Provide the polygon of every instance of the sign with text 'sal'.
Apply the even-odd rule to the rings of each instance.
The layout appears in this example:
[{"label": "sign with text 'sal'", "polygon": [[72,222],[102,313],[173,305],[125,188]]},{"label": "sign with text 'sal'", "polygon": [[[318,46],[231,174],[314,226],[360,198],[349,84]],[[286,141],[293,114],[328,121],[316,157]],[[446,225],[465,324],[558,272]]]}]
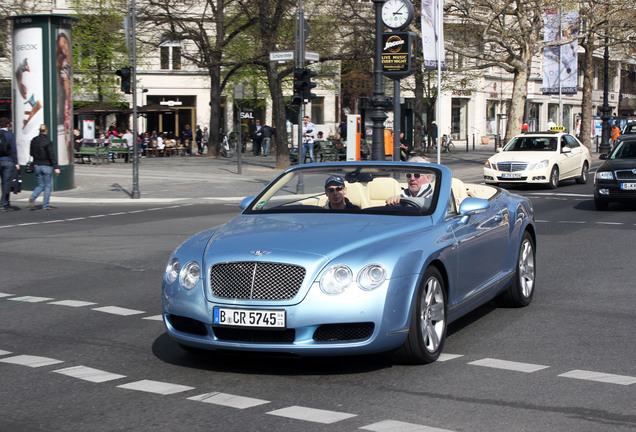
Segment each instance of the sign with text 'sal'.
[{"label": "sign with text 'sal'", "polygon": [[381,61],[383,73],[386,77],[393,79],[400,79],[411,75],[415,70],[415,64],[414,47],[416,35],[410,32],[391,32],[382,34],[382,52]]}]

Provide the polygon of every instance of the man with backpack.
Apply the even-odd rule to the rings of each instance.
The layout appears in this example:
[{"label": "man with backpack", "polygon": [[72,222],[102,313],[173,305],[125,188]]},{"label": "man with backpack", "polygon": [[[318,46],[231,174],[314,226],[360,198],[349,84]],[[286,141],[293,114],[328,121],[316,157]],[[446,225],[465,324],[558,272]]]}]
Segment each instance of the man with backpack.
[{"label": "man with backpack", "polygon": [[11,122],[8,118],[2,117],[0,120],[0,174],[2,185],[2,193],[0,203],[0,211],[6,212],[14,210],[10,203],[11,181],[14,175],[15,171],[19,169],[15,136],[10,130]]}]

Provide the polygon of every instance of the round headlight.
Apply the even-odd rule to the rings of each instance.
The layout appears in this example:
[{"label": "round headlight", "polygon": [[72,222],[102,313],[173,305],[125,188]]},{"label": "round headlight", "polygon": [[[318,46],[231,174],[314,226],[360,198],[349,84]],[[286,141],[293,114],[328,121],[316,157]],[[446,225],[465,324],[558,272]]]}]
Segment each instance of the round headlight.
[{"label": "round headlight", "polygon": [[361,289],[369,291],[374,289],[381,285],[386,279],[387,272],[385,267],[379,264],[371,264],[364,267],[360,272],[357,279],[358,284]]},{"label": "round headlight", "polygon": [[174,258],[168,265],[166,269],[166,275],[168,282],[172,283],[176,281],[178,277],[180,270],[180,262],[178,258]]},{"label": "round headlight", "polygon": [[353,275],[351,270],[349,267],[342,265],[334,265],[327,270],[320,281],[320,288],[325,294],[332,295],[340,294],[349,287],[353,280]]},{"label": "round headlight", "polygon": [[187,289],[192,289],[196,285],[200,278],[200,267],[198,263],[191,261],[182,268],[180,275],[180,281],[182,286]]}]

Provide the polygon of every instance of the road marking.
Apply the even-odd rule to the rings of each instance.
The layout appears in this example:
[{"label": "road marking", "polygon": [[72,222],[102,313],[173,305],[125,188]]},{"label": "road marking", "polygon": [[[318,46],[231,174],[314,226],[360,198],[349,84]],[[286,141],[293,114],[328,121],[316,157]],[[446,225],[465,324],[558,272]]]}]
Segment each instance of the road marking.
[{"label": "road marking", "polygon": [[0,359],[0,362],[25,366],[34,368],[46,366],[54,364],[63,363],[63,361],[45,357],[26,355],[20,355],[16,356],[5,358]]},{"label": "road marking", "polygon": [[357,416],[356,414],[352,414],[304,407],[297,406],[290,407],[268,412],[267,414],[288,418],[326,424],[330,424]]},{"label": "road marking", "polygon": [[452,432],[451,430],[443,429],[420,425],[391,420],[386,420],[366,426],[360,427],[360,429],[376,432]]},{"label": "road marking", "polygon": [[30,303],[34,303],[48,301],[54,300],[55,299],[51,298],[32,296],[23,296],[21,297],[17,297],[9,298],[8,300],[12,301],[16,301]]},{"label": "road marking", "polygon": [[74,367],[71,367],[54,371],[56,373],[91,382],[100,383],[124,378],[127,376],[112,373],[84,366],[78,366]]},{"label": "road marking", "polygon": [[630,385],[636,383],[636,377],[627,376],[582,370],[575,370],[558,375],[560,377],[564,377],[592,381],[623,385]]},{"label": "road marking", "polygon": [[437,361],[442,362],[443,362],[458,358],[463,357],[463,355],[453,354],[447,354],[441,353]]},{"label": "road marking", "polygon": [[62,301],[58,301],[47,303],[53,305],[57,305],[73,307],[80,307],[94,305],[98,303],[91,302],[72,300],[60,300]]},{"label": "road marking", "polygon": [[557,221],[557,223],[562,223],[581,224],[585,224],[588,222],[584,221]]},{"label": "road marking", "polygon": [[163,316],[161,315],[153,315],[155,316],[150,316],[142,318],[142,319],[146,320],[159,321],[163,321]]},{"label": "road marking", "polygon": [[11,354],[13,352],[2,350],[0,350],[0,356]]},{"label": "road marking", "polygon": [[91,310],[93,310],[117,315],[126,316],[146,313],[143,311],[136,310],[112,306],[104,306],[106,307],[95,308]]},{"label": "road marking", "polygon": [[119,388],[165,395],[169,395],[195,389],[192,387],[151,380],[143,380],[117,386]]},{"label": "road marking", "polygon": [[230,407],[240,409],[244,409],[269,403],[269,401],[246,397],[216,392],[211,392],[188,398],[186,399],[201,402],[208,403]]},{"label": "road marking", "polygon": [[15,295],[16,294],[0,293],[0,298],[6,297],[10,297]]},{"label": "road marking", "polygon": [[625,223],[617,222],[607,222],[599,221],[595,223],[597,224],[604,225],[622,225]]},{"label": "road marking", "polygon": [[540,370],[545,369],[550,367],[548,366],[525,363],[501,360],[490,358],[486,358],[484,359],[468,363],[470,365],[474,365],[493,368],[499,369],[510,370],[521,372],[530,373]]}]

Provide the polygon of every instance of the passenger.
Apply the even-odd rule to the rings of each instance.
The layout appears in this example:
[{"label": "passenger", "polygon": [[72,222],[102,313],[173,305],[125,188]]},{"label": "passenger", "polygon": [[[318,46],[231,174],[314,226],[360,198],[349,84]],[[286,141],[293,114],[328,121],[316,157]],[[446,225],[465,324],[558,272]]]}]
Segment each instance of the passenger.
[{"label": "passenger", "polygon": [[347,190],[344,181],[341,176],[331,175],[325,183],[325,192],[328,198],[328,202],[324,206],[325,209],[335,209],[358,210],[360,209],[360,207],[351,203],[350,200],[345,197]]},{"label": "passenger", "polygon": [[408,186],[408,188],[404,189],[401,194],[387,198],[386,204],[391,206],[400,204],[400,200],[405,199],[418,205],[419,207],[424,208],[428,206],[428,202],[432,198],[433,189],[430,184],[432,174],[410,173],[406,175]]}]

